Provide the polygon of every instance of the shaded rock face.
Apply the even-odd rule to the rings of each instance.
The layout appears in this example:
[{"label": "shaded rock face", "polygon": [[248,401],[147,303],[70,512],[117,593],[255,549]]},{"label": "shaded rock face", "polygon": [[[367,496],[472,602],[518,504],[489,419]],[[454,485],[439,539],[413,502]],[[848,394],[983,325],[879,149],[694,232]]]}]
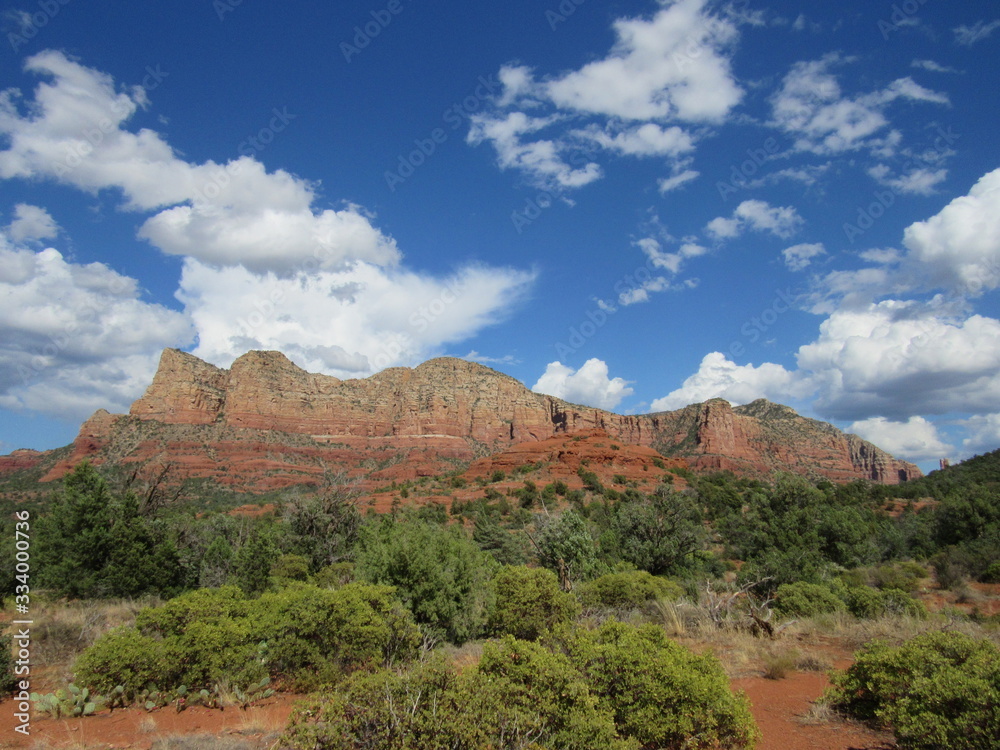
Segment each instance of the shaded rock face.
[{"label": "shaded rock face", "polygon": [[663,456],[682,458],[695,470],[730,470],[747,476],[789,471],[839,482],[863,479],[892,484],[921,475],[918,468],[828,424],[801,417],[789,408],[761,400],[735,409],[719,398],[672,412],[630,416],[572,404],[531,391],[515,379],[475,363],[451,358],[433,359],[414,368],[391,368],[366,379],[346,380],[304,372],[279,352],[249,352],[225,371],[177,350],[164,351],[158,372],[145,395],[134,403],[128,416],[98,412],[82,426],[70,458],[52,467],[44,479],[56,479],[81,460],[172,463],[182,477],[204,477],[241,490],[260,491],[320,480],[325,473],[342,471],[373,484],[447,472],[460,463],[495,454],[517,444],[543,441],[559,435],[599,431],[626,444],[653,449]]}]

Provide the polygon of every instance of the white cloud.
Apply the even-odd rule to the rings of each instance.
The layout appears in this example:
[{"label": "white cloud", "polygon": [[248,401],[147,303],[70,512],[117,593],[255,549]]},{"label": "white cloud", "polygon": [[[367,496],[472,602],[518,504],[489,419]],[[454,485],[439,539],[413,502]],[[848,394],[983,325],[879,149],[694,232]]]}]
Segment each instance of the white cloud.
[{"label": "white cloud", "polygon": [[576,371],[560,362],[555,362],[548,364],[545,371],[532,388],[533,391],[553,396],[574,403],[610,410],[616,408],[621,401],[632,394],[633,390],[623,378],[610,378],[607,364],[601,360],[593,358],[588,360]]},{"label": "white cloud", "polygon": [[712,352],[704,357],[697,372],[685,380],[681,387],[661,398],[654,400],[651,405],[652,411],[667,411],[679,409],[690,404],[703,402],[712,398],[723,398],[735,404],[744,404],[759,398],[765,398],[780,403],[801,398],[811,393],[811,386],[806,378],[777,364],[765,363],[757,367],[750,364],[740,366],[728,359],[721,352]]},{"label": "white cloud", "polygon": [[732,76],[729,60],[725,53],[736,41],[738,33],[735,24],[706,12],[707,0],[679,0],[667,4],[650,19],[622,19],[613,23],[617,41],[609,56],[548,82],[546,88],[549,97],[560,108],[630,120],[678,120],[690,122],[721,121],[739,102],[743,93]]},{"label": "white cloud", "polygon": [[498,116],[490,112],[472,116],[468,142],[474,145],[489,141],[497,151],[499,166],[503,169],[517,169],[527,174],[540,186],[562,189],[580,188],[601,178],[603,174],[599,164],[585,160],[575,168],[563,158],[570,150],[568,143],[555,139],[526,140],[524,136],[544,129],[556,122],[558,118],[533,118],[522,112],[514,112]]},{"label": "white cloud", "polygon": [[909,252],[908,260],[920,265],[922,271],[928,274],[931,284],[962,294],[976,296],[1000,286],[1000,168],[983,176],[966,196],[956,198],[936,215],[928,220],[914,223],[905,230],[904,243]]},{"label": "white cloud", "polygon": [[896,457],[915,462],[952,456],[956,449],[942,440],[935,425],[922,417],[916,416],[904,421],[891,421],[881,417],[875,417],[853,423],[846,431],[856,434]]},{"label": "white cloud", "polygon": [[13,242],[18,243],[28,240],[38,240],[53,239],[58,236],[59,228],[52,216],[44,208],[22,203],[16,205],[14,211],[14,220],[4,230]]},{"label": "white cloud", "polygon": [[933,60],[925,59],[916,59],[911,62],[911,67],[917,68],[933,72],[944,73],[958,73],[959,71],[954,68],[942,65]]},{"label": "white cloud", "polygon": [[718,217],[707,224],[706,230],[715,240],[733,239],[739,236],[747,229],[769,232],[778,237],[788,239],[805,223],[794,207],[774,207],[764,201],[756,200],[749,200],[741,203],[730,218]]},{"label": "white cloud", "polygon": [[1000,448],[1000,412],[975,416],[965,421],[963,425],[967,431],[968,436],[963,442],[963,447],[966,457],[973,455],[991,452]]},{"label": "white cloud", "polygon": [[[117,91],[111,77],[70,60],[60,52],[45,51],[28,59],[25,70],[46,79],[36,88],[34,100],[21,113],[19,91],[0,92],[0,133],[8,138],[10,147],[0,152],[0,178],[47,178],[91,192],[109,188],[121,189],[128,210],[163,210],[146,221],[139,234],[169,254],[194,257],[212,265],[242,265],[261,272],[272,271],[288,274],[306,265],[333,269],[355,260],[390,266],[401,258],[394,241],[377,230],[359,208],[351,205],[339,211],[313,209],[316,196],[312,185],[281,170],[269,174],[261,163],[246,155],[227,164],[186,162],[156,133],[147,129],[134,133],[124,129],[128,121],[147,100],[144,90]],[[275,127],[286,127],[294,115],[275,116]]]},{"label": "white cloud", "polygon": [[817,243],[813,244],[801,244],[793,246],[784,250],[782,254],[784,258],[786,266],[792,271],[801,271],[811,265],[813,259],[826,253],[825,249],[822,243]]},{"label": "white cloud", "polygon": [[199,331],[198,345],[193,354],[223,367],[250,349],[279,349],[304,369],[346,377],[372,373],[387,366],[412,365],[439,353],[442,347],[467,339],[484,327],[499,321],[534,282],[534,274],[517,270],[469,266],[445,280],[400,269],[386,269],[360,262],[343,271],[322,271],[285,278],[271,274],[262,276],[240,268],[215,269],[192,259],[185,261],[178,297],[184,303]]},{"label": "white cloud", "polygon": [[665,193],[695,178],[698,173],[689,167],[697,138],[687,127],[722,123],[744,95],[731,72],[730,57],[738,37],[738,24],[752,22],[752,17],[710,12],[708,0],[660,0],[660,9],[650,18],[621,18],[614,23],[616,42],[607,55],[576,70],[540,79],[525,65],[505,65],[498,74],[504,88],[492,107],[473,117],[467,141],[474,145],[489,142],[496,149],[500,168],[522,170],[534,184],[550,189],[574,190],[603,177],[603,168],[589,156],[596,151],[618,156],[665,159],[671,174],[659,182],[660,191]]},{"label": "white cloud", "polygon": [[696,179],[700,176],[699,172],[695,170],[687,169],[668,178],[661,179],[658,183],[659,192],[664,195],[669,192],[678,189],[684,185]]},{"label": "white cloud", "polygon": [[800,348],[796,358],[800,369],[813,379],[820,391],[816,406],[825,416],[853,420],[878,415],[897,420],[921,414],[968,413],[991,411],[1000,400],[1000,321],[977,315],[964,317],[951,314],[949,309],[911,301],[884,300],[863,309],[838,309],[821,324],[818,340]]},{"label": "white cloud", "polygon": [[83,419],[99,407],[127,410],[129,403],[140,395],[153,376],[159,355],[163,347],[188,345],[194,337],[190,322],[184,314],[141,300],[137,282],[97,262],[84,265],[67,262],[55,249],[36,251],[14,248],[0,237],[0,377],[0,407],[16,410],[32,410],[65,419]]},{"label": "white cloud", "polygon": [[905,194],[930,195],[934,194],[938,185],[947,179],[948,173],[947,169],[940,168],[936,169],[924,167],[915,168],[902,176],[892,176],[892,169],[886,165],[880,164],[868,170],[869,175],[882,185],[890,187],[897,192]]},{"label": "white cloud", "polygon": [[967,25],[961,25],[953,29],[956,43],[965,46],[970,46],[991,36],[1000,26],[1000,19],[987,23],[981,19],[971,26]]},{"label": "white cloud", "polygon": [[926,89],[909,78],[897,79],[884,89],[852,97],[844,95],[836,77],[829,71],[833,66],[847,62],[837,55],[828,55],[818,61],[796,62],[783,81],[781,89],[772,97],[772,124],[795,138],[795,149],[820,154],[833,154],[865,148],[884,155],[893,153],[901,137],[899,133],[891,130],[886,111],[891,103],[901,99],[946,105],[949,101],[946,95]]}]

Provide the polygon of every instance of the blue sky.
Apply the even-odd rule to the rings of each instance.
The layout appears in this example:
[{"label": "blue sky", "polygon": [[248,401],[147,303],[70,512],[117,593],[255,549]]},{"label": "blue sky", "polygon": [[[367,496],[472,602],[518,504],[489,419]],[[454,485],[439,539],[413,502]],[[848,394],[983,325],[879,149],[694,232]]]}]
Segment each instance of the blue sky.
[{"label": "blue sky", "polygon": [[4,6],[0,23],[0,450],[63,446],[97,407],[122,412],[149,384],[162,348],[179,347],[223,367],[249,349],[280,349],[305,369],[351,378],[441,355],[468,357],[509,373],[539,391],[621,412],[665,410],[720,396],[741,404],[762,396],[861,435],[925,468],[1000,446],[1000,154],[996,137],[1000,10],[994,2],[814,3],[686,0],[510,0],[504,4],[409,0],[267,3],[262,0],[126,3],[38,0]]}]

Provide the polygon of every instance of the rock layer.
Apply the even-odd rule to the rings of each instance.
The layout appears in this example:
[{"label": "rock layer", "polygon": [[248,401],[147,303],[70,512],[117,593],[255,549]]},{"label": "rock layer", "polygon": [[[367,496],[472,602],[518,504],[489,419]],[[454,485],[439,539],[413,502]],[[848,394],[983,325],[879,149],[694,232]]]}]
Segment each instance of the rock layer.
[{"label": "rock layer", "polygon": [[478,364],[451,358],[433,359],[414,368],[392,368],[365,379],[347,380],[304,372],[279,352],[249,352],[225,371],[180,351],[167,349],[151,386],[125,416],[100,411],[83,425],[70,457],[52,468],[43,479],[57,479],[81,460],[172,463],[183,477],[204,477],[242,490],[260,491],[321,480],[325,473],[344,470],[373,484],[449,471],[458,463],[501,452],[516,444],[543,441],[557,435],[599,430],[627,444],[654,449],[664,456],[682,458],[695,470],[729,470],[749,476],[788,471],[840,482],[861,478],[889,484],[920,476],[920,469],[828,424],[799,416],[792,409],[762,400],[736,408],[720,398],[675,411],[643,415],[620,415],[532,392],[515,379]]}]

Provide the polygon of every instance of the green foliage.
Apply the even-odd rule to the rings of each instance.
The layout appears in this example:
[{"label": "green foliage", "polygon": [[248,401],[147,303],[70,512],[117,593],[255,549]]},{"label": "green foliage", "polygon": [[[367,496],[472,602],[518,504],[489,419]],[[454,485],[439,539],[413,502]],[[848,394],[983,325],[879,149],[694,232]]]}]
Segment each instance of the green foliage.
[{"label": "green foliage", "polygon": [[669,490],[662,490],[640,502],[619,503],[614,506],[608,531],[602,538],[602,547],[608,557],[625,561],[639,569],[657,575],[680,573],[694,563],[694,555],[704,548],[706,540],[703,514],[691,499]]},{"label": "green foliage", "polygon": [[75,681],[97,692],[110,692],[120,684],[128,701],[136,698],[147,684],[160,681],[180,681],[179,665],[172,661],[162,640],[142,634],[134,627],[125,626],[110,630],[83,652],[74,665]]},{"label": "green foliage", "polygon": [[677,600],[684,594],[683,588],[673,581],[652,575],[644,570],[607,574],[581,584],[575,590],[575,594],[584,608],[600,608],[624,610],[639,608],[657,599]]},{"label": "green foliage", "polygon": [[560,580],[579,581],[595,576],[600,572],[595,541],[583,517],[575,510],[567,510],[556,519],[538,519],[541,525],[536,540],[539,563],[560,576]]},{"label": "green foliage", "polygon": [[845,602],[850,613],[861,619],[875,619],[886,616],[907,616],[923,619],[927,617],[927,611],[925,606],[906,592],[894,589],[880,590],[863,585],[859,586],[838,586],[835,591]]},{"label": "green foliage", "polygon": [[497,563],[504,565],[521,565],[525,563],[528,557],[524,543],[525,539],[523,534],[515,534],[504,527],[492,513],[479,513],[476,518],[472,539],[481,550],[490,554]]},{"label": "green foliage", "polygon": [[596,473],[588,470],[582,466],[578,468],[577,473],[583,483],[584,489],[596,494],[603,494],[605,490]]},{"label": "green foliage", "polygon": [[781,615],[787,617],[812,617],[823,614],[847,610],[846,604],[829,586],[804,582],[782,584],[776,591],[774,609]]},{"label": "green foliage", "polygon": [[75,666],[78,681],[102,692],[121,684],[127,698],[158,703],[150,684],[162,685],[167,692],[183,684],[196,690],[210,688],[221,681],[237,686],[256,684],[268,676],[284,677],[301,686],[313,687],[334,681],[346,672],[370,665],[389,664],[414,657],[421,637],[410,615],[385,587],[354,583],[332,591],[301,583],[295,583],[252,601],[237,587],[189,592],[158,607],[141,609],[136,618],[136,627],[113,630],[99,639],[80,656]]},{"label": "green foliage", "polygon": [[988,641],[975,639],[957,632],[933,632],[920,635],[896,648],[882,643],[869,644],[856,654],[854,665],[833,678],[832,702],[846,713],[861,719],[876,720],[892,727],[899,747],[905,750],[929,750],[940,748],[955,750],[982,750],[995,747],[1000,731],[1000,650]]},{"label": "green foliage", "polygon": [[92,696],[88,688],[80,688],[71,683],[67,687],[50,694],[31,693],[30,698],[35,705],[36,710],[57,719],[64,716],[70,718],[86,717],[94,714],[104,706],[105,700],[99,696]]},{"label": "green foliage", "polygon": [[272,565],[270,575],[275,578],[293,581],[304,581],[309,578],[310,566],[309,559],[302,555],[292,554],[285,554],[277,558]]},{"label": "green foliage", "polygon": [[335,590],[325,590],[302,584],[262,595],[253,605],[248,617],[255,625],[254,638],[266,644],[266,662],[272,675],[290,675],[304,685],[332,683],[339,675],[367,665],[388,665],[413,658],[420,643],[420,634],[411,616],[394,597],[391,587],[352,583]]},{"label": "green foliage", "polygon": [[256,594],[265,590],[270,582],[270,570],[279,551],[268,529],[262,526],[256,526],[248,539],[235,553],[229,581],[238,586],[247,594]]},{"label": "green foliage", "polygon": [[143,513],[137,497],[128,491],[115,497],[107,483],[89,463],[83,462],[65,478],[63,488],[52,500],[47,513],[36,524],[37,541],[36,554],[38,575],[42,585],[60,595],[73,598],[94,597],[131,597],[149,593],[170,594],[181,585],[181,569],[175,548],[168,538],[162,524],[153,517]]},{"label": "green foliage", "polygon": [[6,697],[14,693],[18,682],[14,673],[15,661],[12,650],[12,636],[3,634],[0,638],[0,698]]},{"label": "green foliage", "polygon": [[357,572],[360,578],[371,582],[395,587],[397,595],[413,614],[416,621],[434,635],[459,644],[474,637],[480,632],[485,622],[492,560],[469,539],[461,528],[427,523],[405,515],[399,520],[389,517],[376,519],[362,527],[357,559]]},{"label": "green foliage", "polygon": [[698,655],[667,639],[662,629],[648,624],[637,629],[611,620],[594,632],[578,630],[561,634],[561,644],[574,664],[586,677],[601,706],[612,712],[620,734],[638,740],[640,747],[715,748],[719,747],[752,748],[760,735],[744,695],[731,693],[728,679],[718,659],[710,654]]},{"label": "green foliage", "polygon": [[542,634],[560,624],[570,622],[576,615],[578,608],[573,597],[561,591],[555,574],[545,568],[535,569],[520,566],[509,566],[501,569],[493,579],[494,603],[488,622],[488,632],[494,635],[510,635],[523,640],[535,640]]}]

